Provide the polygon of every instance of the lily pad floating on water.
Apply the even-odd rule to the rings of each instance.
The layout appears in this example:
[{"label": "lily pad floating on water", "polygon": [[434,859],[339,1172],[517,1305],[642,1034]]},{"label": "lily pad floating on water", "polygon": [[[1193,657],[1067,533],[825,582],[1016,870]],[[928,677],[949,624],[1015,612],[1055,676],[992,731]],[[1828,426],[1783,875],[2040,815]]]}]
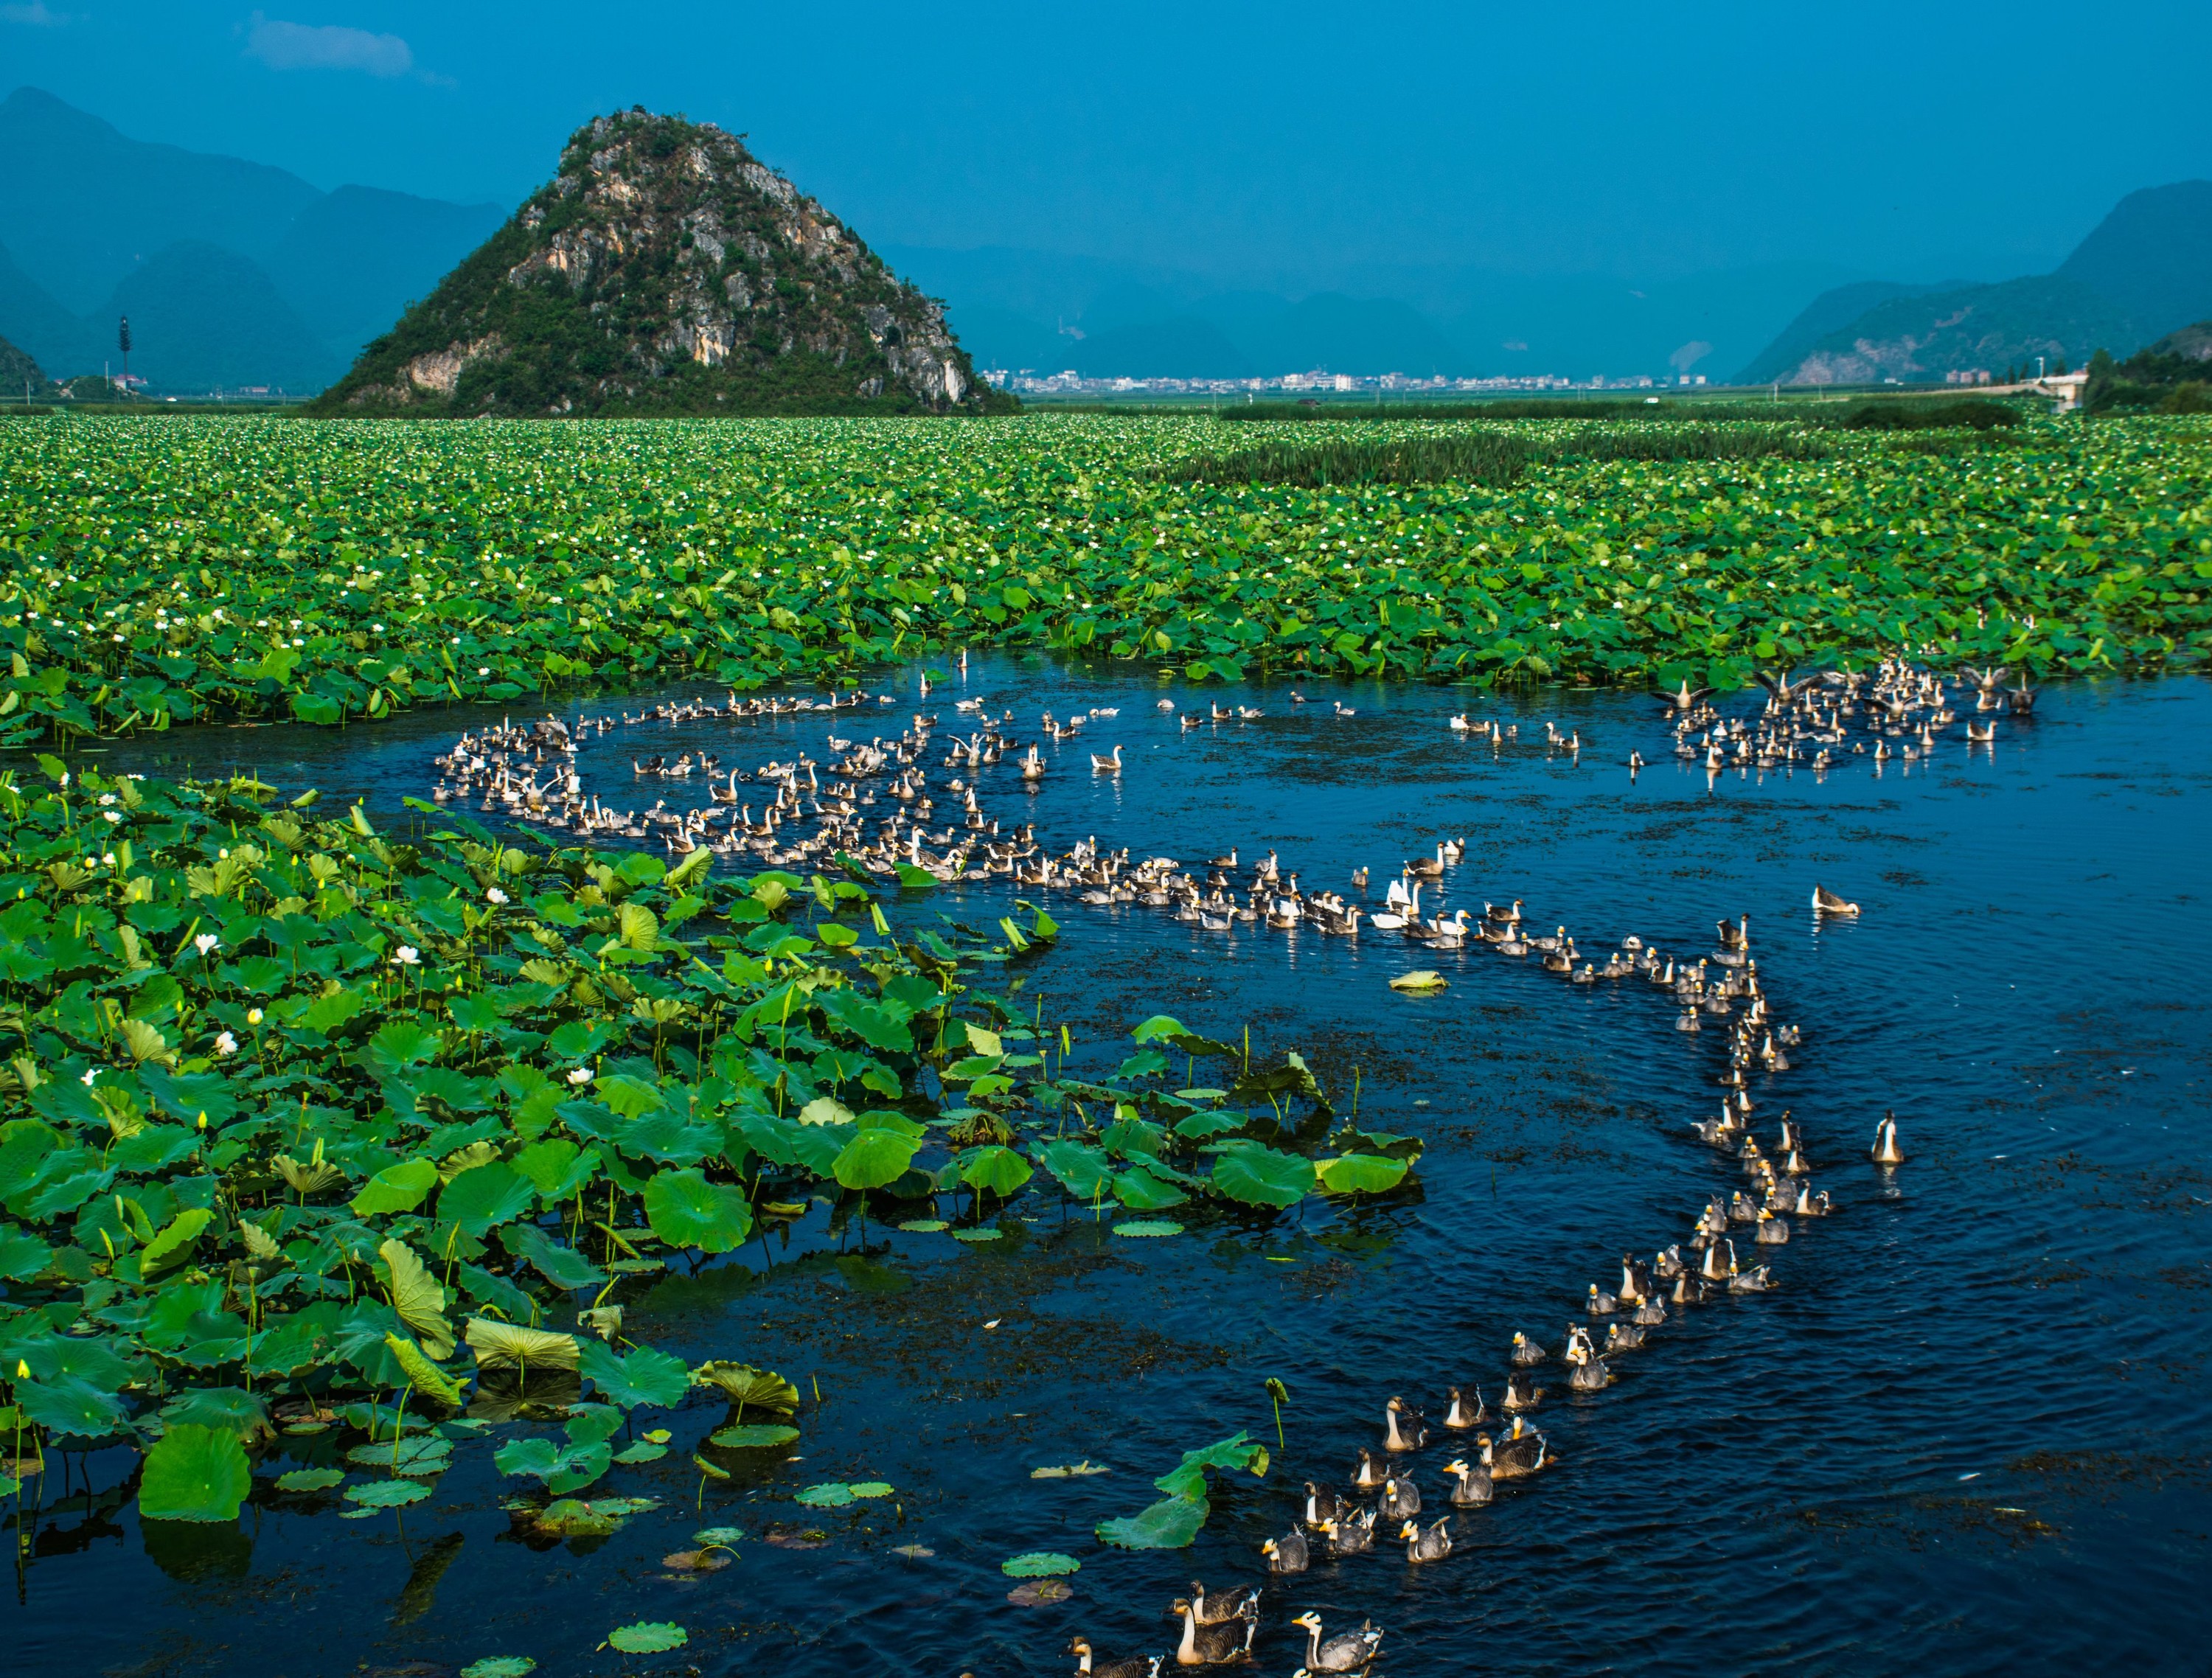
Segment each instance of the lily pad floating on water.
[{"label": "lily pad floating on water", "polygon": [[343,1470],[333,1468],[304,1468],[288,1472],[277,1477],[275,1484],[278,1491],[287,1493],[309,1493],[326,1490],[342,1483],[345,1477]]},{"label": "lily pad floating on water", "polygon": [[811,1507],[842,1507],[854,1502],[854,1490],[848,1483],[830,1482],[808,1486],[797,1493],[795,1500],[801,1505]]},{"label": "lily pad floating on water", "polygon": [[462,1669],[458,1678],[525,1678],[536,1669],[537,1663],[533,1658],[526,1657],[496,1657],[480,1659]]},{"label": "lily pad floating on water", "polygon": [[1079,1572],[1080,1563],[1076,1559],[1060,1553],[1033,1552],[1013,1556],[1001,1564],[1001,1572],[1010,1577],[1027,1578],[1048,1578]]},{"label": "lily pad floating on water", "polygon": [[615,1454],[612,1461],[630,1466],[654,1462],[666,1456],[669,1449],[666,1445],[647,1441],[640,1441]]},{"label": "lily pad floating on water", "polygon": [[1437,971],[1431,970],[1417,970],[1400,976],[1389,981],[1389,988],[1401,992],[1424,994],[1439,991],[1449,987],[1449,982]]},{"label": "lily pad floating on water", "polygon": [[1074,1594],[1064,1580],[1054,1577],[1032,1580],[1018,1586],[1007,1593],[1007,1601],[1018,1606],[1029,1607],[1047,1605],[1067,1600]]},{"label": "lily pad floating on water", "polygon": [[437,1437],[413,1437],[393,1442],[371,1442],[355,1447],[348,1454],[348,1461],[360,1467],[388,1470],[402,1475],[436,1475],[451,1465],[452,1443]]},{"label": "lily pad floating on water", "polygon": [[741,1449],[780,1446],[797,1441],[800,1436],[798,1429],[787,1426],[771,1424],[740,1424],[721,1429],[709,1436],[708,1444],[727,1449]]},{"label": "lily pad floating on water", "polygon": [[638,1622],[615,1629],[606,1638],[607,1645],[625,1653],[647,1653],[662,1652],[688,1645],[688,1632],[682,1626],[671,1622]]},{"label": "lily pad floating on water", "polygon": [[893,1495],[896,1487],[888,1483],[877,1481],[851,1483],[848,1488],[855,1499],[878,1499]]},{"label": "lily pad floating on water", "polygon": [[979,1243],[994,1242],[1001,1238],[1004,1232],[995,1228],[953,1230],[951,1233],[953,1238],[964,1242]]},{"label": "lily pad floating on water", "polygon": [[429,1487],[414,1480],[403,1478],[351,1486],[345,1493],[346,1499],[368,1509],[397,1508],[426,1499],[431,1494]]},{"label": "lily pad floating on water", "polygon": [[949,1225],[942,1219],[925,1219],[903,1221],[896,1226],[902,1231],[916,1233],[942,1233],[949,1228]]},{"label": "lily pad floating on water", "polygon": [[730,1526],[718,1526],[701,1529],[691,1535],[694,1543],[701,1547],[733,1545],[745,1538],[744,1529]]},{"label": "lily pad floating on water", "polygon": [[817,1529],[784,1529],[771,1531],[766,1535],[765,1541],[775,1547],[798,1550],[812,1550],[825,1547],[828,1542],[828,1534]]},{"label": "lily pad floating on water", "polygon": [[1182,1233],[1185,1226],[1171,1219],[1127,1220],[1113,1225],[1115,1235],[1135,1237],[1167,1237]]},{"label": "lily pad floating on water", "polygon": [[929,1547],[918,1544],[909,1544],[894,1547],[890,1553],[911,1559],[933,1559],[936,1553]]}]

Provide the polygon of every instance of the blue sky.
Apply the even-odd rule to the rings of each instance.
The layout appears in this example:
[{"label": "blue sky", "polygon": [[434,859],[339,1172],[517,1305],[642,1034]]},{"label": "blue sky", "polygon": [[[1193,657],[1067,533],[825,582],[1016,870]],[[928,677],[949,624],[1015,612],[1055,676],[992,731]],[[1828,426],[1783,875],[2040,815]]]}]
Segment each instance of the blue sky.
[{"label": "blue sky", "polygon": [[0,88],[31,82],[146,137],[280,164],[324,186],[352,180],[441,197],[514,202],[548,175],[564,134],[596,111],[639,103],[721,122],[878,244],[959,247],[1001,244],[1291,283],[1356,260],[1652,278],[1765,263],[1815,260],[1899,277],[1996,277],[2049,268],[2127,190],[2212,173],[2202,67],[2212,59],[2212,5],[1871,4],[1821,7],[1710,3],[1454,4],[939,4],[495,3],[269,0],[265,13],[187,0],[7,0],[0,5]]}]

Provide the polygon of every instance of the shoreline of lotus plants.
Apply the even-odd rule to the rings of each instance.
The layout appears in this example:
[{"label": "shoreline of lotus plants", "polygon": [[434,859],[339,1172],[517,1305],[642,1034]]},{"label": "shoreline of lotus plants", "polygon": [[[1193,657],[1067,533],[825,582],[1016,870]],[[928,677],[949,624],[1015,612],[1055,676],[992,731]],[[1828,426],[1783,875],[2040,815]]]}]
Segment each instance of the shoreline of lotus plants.
[{"label": "shoreline of lotus plants", "polygon": [[[1018,1010],[1017,970],[1057,934],[1042,910],[1000,921],[999,942],[929,912],[927,892],[866,875],[709,877],[702,849],[683,862],[514,845],[443,811],[416,835],[379,832],[357,807],[333,819],[252,779],[179,784],[77,770],[48,757],[33,785],[0,775],[0,1432],[14,1442],[0,1494],[21,1497],[49,1448],[121,1444],[145,1452],[137,1493],[148,1521],[230,1522],[251,1495],[313,1498],[359,1517],[419,1501],[459,1449],[494,1434],[495,1468],[526,1487],[507,1506],[519,1528],[544,1541],[611,1531],[646,1502],[587,1493],[618,1466],[653,1462],[678,1446],[635,1414],[720,1396],[730,1411],[694,1453],[702,1489],[732,1474],[731,1454],[789,1444],[800,1393],[761,1359],[688,1362],[632,1336],[623,1306],[669,1271],[726,1262],[823,1196],[915,1233],[988,1244],[1009,1205],[1072,1204],[1129,1237],[1177,1233],[1168,1210],[1272,1218],[1315,1195],[1406,1193],[1420,1143],[1344,1122],[1295,1054],[1272,1066],[1157,1016],[1111,1073],[1072,1076],[1068,1034]],[[338,1450],[255,1491],[264,1447],[282,1432],[289,1444],[327,1432]],[[1137,1539],[1204,1519],[1203,1474],[1183,1472]],[[799,1499],[836,1504],[889,1493],[870,1483],[809,1487]],[[1239,1444],[1210,1465],[1265,1468]],[[1199,1066],[1222,1067],[1222,1087],[1196,1087]]]},{"label": "shoreline of lotus plants", "polygon": [[[1168,480],[1221,443],[1212,421],[1034,416],[960,425],[853,421],[411,423],[280,420],[10,422],[0,435],[0,745],[167,727],[212,717],[288,718],[330,726],[453,700],[523,704],[648,684],[830,679],[973,646],[1032,648],[1211,681],[1254,674],[1395,676],[1492,687],[1537,681],[1744,686],[1758,665],[1907,656],[2057,673],[2197,665],[2212,647],[2212,435],[2183,420],[2028,421],[1993,447],[1965,433],[1938,453],[1874,433],[1832,433],[1828,459],[1574,460],[1580,421],[1513,421],[1509,435],[1551,460],[1510,484],[1200,485]],[[1369,447],[1504,430],[1380,420],[1361,428]],[[1326,441],[1330,427],[1283,426],[1283,447]]]}]

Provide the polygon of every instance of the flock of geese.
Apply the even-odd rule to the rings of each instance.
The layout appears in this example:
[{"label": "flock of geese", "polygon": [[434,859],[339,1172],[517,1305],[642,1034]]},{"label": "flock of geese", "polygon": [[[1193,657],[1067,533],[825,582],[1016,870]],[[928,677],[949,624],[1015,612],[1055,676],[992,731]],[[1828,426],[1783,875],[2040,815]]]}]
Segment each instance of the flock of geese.
[{"label": "flock of geese", "polygon": [[[841,713],[891,706],[889,696],[743,700],[732,692],[726,707],[702,701],[658,704],[641,713],[501,725],[464,736],[439,760],[438,802],[479,800],[482,810],[579,836],[659,837],[672,854],[708,848],[787,867],[834,860],[873,872],[919,867],[935,878],[1068,889],[1091,906],[1146,905],[1212,932],[1249,924],[1354,937],[1366,927],[1446,948],[1480,944],[1581,985],[1639,979],[1673,1000],[1680,1032],[1725,1031],[1717,1116],[1693,1122],[1696,1137],[1739,1169],[1741,1186],[1711,1195],[1683,1237],[1644,1258],[1626,1251],[1613,1289],[1593,1283],[1554,1349],[1516,1331],[1494,1410],[1478,1383],[1448,1388],[1438,1426],[1395,1395],[1382,1407],[1380,1440],[1360,1450],[1342,1489],[1307,1483],[1302,1518],[1262,1547],[1267,1572],[1279,1580],[1326,1560],[1400,1549],[1409,1566],[1443,1563],[1455,1550],[1455,1523],[1491,1503],[1501,1485],[1534,1480],[1561,1460],[1531,1419],[1553,1383],[1577,1395],[1600,1392],[1677,1316],[1716,1298],[1765,1294],[1778,1285],[1767,1253],[1830,1211],[1829,1195],[1812,1189],[1803,1136],[1785,1110],[1764,1148],[1753,1133],[1753,1079],[1787,1070],[1800,1031],[1773,1020],[1744,918],[1719,923],[1714,949],[1693,959],[1667,957],[1630,934],[1601,963],[1562,925],[1546,933],[1526,921],[1522,902],[1424,915],[1424,889],[1440,895],[1466,842],[1449,838],[1398,868],[1376,909],[1367,909],[1370,870],[1353,873],[1350,891],[1308,891],[1273,849],[1247,861],[1238,847],[1197,868],[1081,841],[1057,856],[1038,843],[1033,823],[1001,823],[978,801],[978,783],[995,766],[1033,788],[1048,771],[1037,745],[1016,742],[1011,712],[993,718],[977,700],[959,701],[965,731],[938,734],[939,716],[915,714],[902,732],[862,739]],[[1808,760],[1824,769],[1857,726],[1881,761],[1896,739],[1910,759],[1956,720],[1942,678],[1893,660],[1869,676],[1765,679],[1771,697],[1756,726],[1729,722],[1687,686],[1668,696],[1680,752],[1719,769]],[[633,782],[708,792],[704,805],[618,809],[583,788],[576,760],[584,740],[617,727],[790,716],[829,714],[828,755],[734,769],[702,749],[632,759]],[[1196,1582],[1170,1606],[1181,1638],[1166,1653],[1102,1661],[1082,1635],[1068,1645],[1080,1678],[1157,1678],[1164,1669],[1249,1662],[1267,1589],[1257,1584],[1217,1595]],[[1334,1635],[1310,1612],[1291,1621],[1306,1638],[1301,1678],[1370,1672],[1386,1634],[1371,1622]],[[1979,710],[2030,714],[2034,693],[1994,670],[1972,673]],[[1040,737],[1066,741],[1114,709],[1042,717]],[[1887,1167],[1904,1159],[1893,1115],[1878,1128],[1872,1158]],[[1218,707],[1178,719],[1182,728],[1253,720],[1255,711]],[[1504,742],[1518,729],[1452,718],[1452,732]],[[1816,886],[1815,911],[1851,916],[1858,906]],[[1090,758],[1094,775],[1121,773],[1120,746]],[[1547,748],[1580,751],[1579,737],[1547,726]],[[1431,1502],[1414,1470],[1434,1450]]]},{"label": "flock of geese", "polygon": [[[1767,1294],[1779,1286],[1770,1257],[1808,1222],[1831,1214],[1830,1195],[1814,1189],[1802,1130],[1785,1109],[1764,1147],[1754,1132],[1751,1083],[1760,1072],[1787,1068],[1777,1044],[1799,1041],[1796,1029],[1771,1024],[1765,997],[1757,991],[1729,1026],[1715,1116],[1692,1121],[1691,1134],[1741,1174],[1741,1186],[1711,1191],[1684,1235],[1644,1257],[1626,1250],[1613,1288],[1593,1282],[1554,1348],[1523,1330],[1512,1334],[1495,1410],[1480,1384],[1449,1386],[1437,1426],[1399,1395],[1382,1405],[1376,1444],[1358,1448],[1346,1483],[1336,1488],[1305,1482],[1302,1513],[1287,1532],[1261,1544],[1266,1572],[1276,1580],[1304,1573],[1317,1561],[1399,1552],[1412,1567],[1445,1562],[1463,1542],[1454,1529],[1517,1482],[1533,1481],[1562,1460],[1530,1418],[1558,1385],[1571,1395],[1595,1395],[1614,1384],[1620,1366],[1648,1350],[1685,1313],[1720,1298]],[[1268,1586],[1256,1583],[1217,1596],[1196,1583],[1170,1610],[1182,1620],[1182,1638],[1167,1652],[1100,1662],[1085,1637],[1071,1645],[1079,1678],[1158,1678],[1163,1670],[1249,1660]],[[1387,1634],[1370,1620],[1329,1637],[1316,1613],[1291,1620],[1306,1639],[1300,1678],[1370,1672]],[[1728,973],[1753,969],[1747,925],[1722,921],[1711,962]],[[1870,1155],[1876,1165],[1893,1168],[1905,1159],[1893,1113],[1878,1124]]]}]

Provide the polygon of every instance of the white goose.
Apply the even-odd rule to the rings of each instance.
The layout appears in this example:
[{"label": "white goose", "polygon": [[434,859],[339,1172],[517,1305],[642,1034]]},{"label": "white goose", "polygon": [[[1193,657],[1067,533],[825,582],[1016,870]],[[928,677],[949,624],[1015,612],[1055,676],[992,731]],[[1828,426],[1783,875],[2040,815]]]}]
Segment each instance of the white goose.
[{"label": "white goose", "polygon": [[1091,754],[1091,761],[1094,773],[1107,773],[1118,775],[1121,769],[1121,745],[1116,745],[1109,756]]},{"label": "white goose", "polygon": [[1415,881],[1409,894],[1402,899],[1403,908],[1396,907],[1401,901],[1398,894],[1402,889],[1402,883],[1394,883],[1391,900],[1393,907],[1370,916],[1370,924],[1379,930],[1399,931],[1419,921],[1420,885]]}]

